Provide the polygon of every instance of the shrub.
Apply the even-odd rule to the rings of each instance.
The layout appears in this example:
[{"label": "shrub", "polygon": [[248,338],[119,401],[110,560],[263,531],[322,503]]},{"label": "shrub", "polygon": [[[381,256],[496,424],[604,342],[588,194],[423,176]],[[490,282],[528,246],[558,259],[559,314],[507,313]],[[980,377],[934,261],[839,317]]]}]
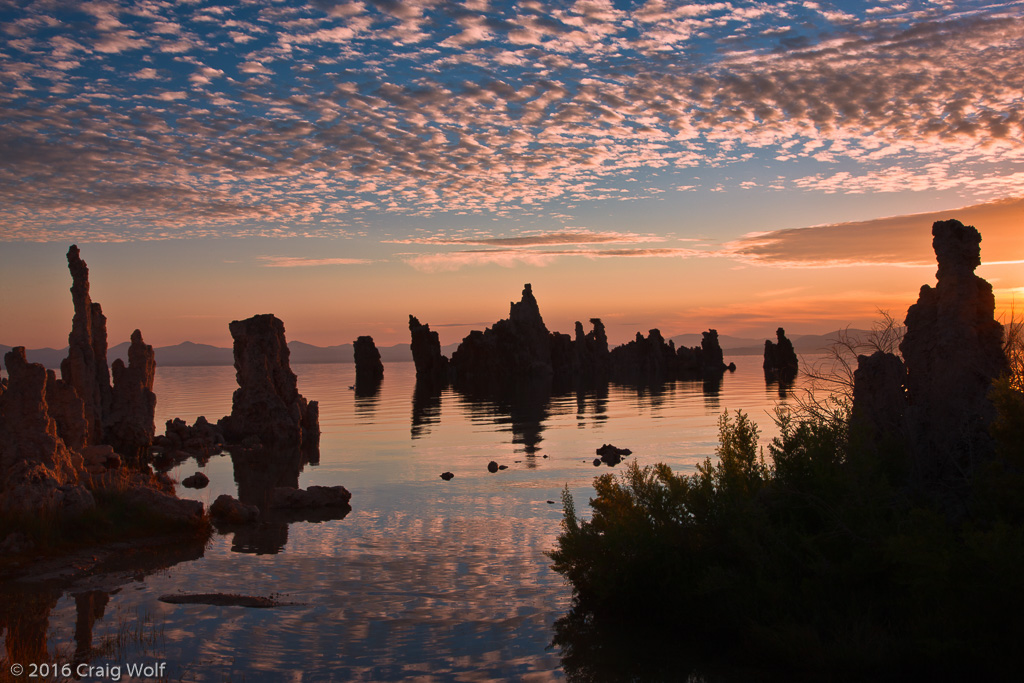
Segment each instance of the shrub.
[{"label": "shrub", "polygon": [[[596,480],[590,521],[579,519],[567,490],[563,495],[564,521],[552,565],[574,585],[573,611],[559,623],[555,639],[567,654],[566,667],[587,659],[582,653],[606,652],[606,642],[684,640],[703,652],[722,652],[756,667],[786,671],[883,673],[1003,675],[1016,667],[1016,642],[1024,633],[1017,614],[1024,608],[1024,517],[994,512],[976,500],[968,517],[957,517],[910,496],[901,485],[890,462],[902,454],[853,448],[844,415],[800,417],[779,413],[780,436],[770,443],[771,466],[757,450],[757,427],[742,413],[721,416],[718,461],[705,460],[691,476],[676,474],[664,464],[641,468],[633,461],[620,476],[604,475]],[[653,672],[667,669],[645,661]]]}]

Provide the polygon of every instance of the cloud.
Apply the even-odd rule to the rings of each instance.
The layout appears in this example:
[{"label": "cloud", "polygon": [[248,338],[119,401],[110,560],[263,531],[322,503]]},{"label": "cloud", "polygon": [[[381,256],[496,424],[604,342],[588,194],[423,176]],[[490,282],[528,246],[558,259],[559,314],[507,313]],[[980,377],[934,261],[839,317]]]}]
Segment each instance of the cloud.
[{"label": "cloud", "polygon": [[869,221],[828,225],[751,234],[726,244],[719,254],[754,264],[791,267],[878,266],[935,266],[935,257],[930,245],[931,226],[935,221],[953,218],[978,228],[982,235],[982,264],[1005,264],[1024,263],[1024,198],[998,201],[951,210],[885,218]]},{"label": "cloud", "polygon": [[507,249],[496,249],[457,251],[428,254],[405,254],[399,255],[405,262],[418,270],[431,273],[457,270],[466,267],[489,265],[512,267],[523,265],[541,267],[553,264],[556,260],[568,257],[580,257],[592,259],[615,258],[681,258],[702,257],[710,254],[705,251],[683,248],[591,249],[541,250],[511,248]]},{"label": "cloud", "polygon": [[457,238],[435,237],[394,240],[389,241],[393,243],[412,244],[460,245],[479,245],[517,247],[552,245],[596,244],[622,242],[629,243],[664,241],[661,237],[650,235],[640,235],[631,233],[567,231],[565,232],[544,233],[505,238],[501,237],[473,237]]},{"label": "cloud", "polygon": [[257,259],[263,267],[291,268],[296,267],[309,267],[331,265],[360,265],[373,263],[375,261],[368,259],[344,258],[333,258],[329,257],[323,258],[295,257],[277,256],[258,256]]},{"label": "cloud", "polygon": [[[930,3],[876,6],[850,24],[848,17],[809,3],[722,2],[718,3],[634,2],[629,12],[606,0],[583,0],[551,7],[534,2],[286,1],[265,4],[86,3],[87,22],[63,3],[14,3],[0,63],[0,239],[57,239],[69,229],[94,225],[129,239],[155,232],[170,236],[207,231],[230,235],[264,234],[273,223],[300,233],[329,231],[373,212],[418,217],[457,212],[506,216],[570,211],[581,204],[648,199],[665,188],[715,191],[719,169],[756,160],[786,175],[763,185],[821,193],[955,190],[980,199],[1024,194],[1024,68],[1024,10],[1020,3],[958,2],[955,12]],[[535,246],[603,243],[552,232],[547,237],[522,235],[450,243],[486,246]]]}]

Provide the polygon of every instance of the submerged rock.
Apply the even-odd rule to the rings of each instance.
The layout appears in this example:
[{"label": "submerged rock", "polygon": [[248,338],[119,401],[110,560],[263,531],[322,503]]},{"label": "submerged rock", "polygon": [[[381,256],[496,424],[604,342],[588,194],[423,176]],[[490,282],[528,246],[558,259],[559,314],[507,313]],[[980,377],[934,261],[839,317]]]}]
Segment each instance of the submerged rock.
[{"label": "submerged rock", "polygon": [[631,455],[632,451],[629,449],[621,449],[609,444],[605,444],[596,450],[596,454],[600,456],[600,461],[610,466],[614,466],[620,463],[623,457]]},{"label": "submerged rock", "polygon": [[258,438],[261,445],[309,448],[319,444],[318,408],[316,402],[309,402],[297,391],[297,380],[289,365],[289,355],[283,323],[273,315],[263,314],[244,320],[231,322],[229,326],[234,342],[233,348],[238,389],[233,394],[231,414],[219,421],[218,425],[227,440],[237,444],[248,437]]},{"label": "submerged rock", "polygon": [[206,594],[169,594],[160,596],[157,600],[169,604],[197,604],[219,606],[237,606],[253,608],[270,608],[284,606],[298,605],[304,603],[284,602],[270,596],[252,596],[236,594],[218,593],[210,593]]},{"label": "submerged rock", "polygon": [[297,509],[332,507],[348,507],[351,499],[351,493],[343,486],[311,486],[306,489],[285,487],[275,487],[270,495],[270,508]]},{"label": "submerged rock", "polygon": [[244,524],[257,521],[261,515],[258,507],[254,505],[248,505],[227,494],[221,494],[209,508],[211,518],[217,523],[228,524]]},{"label": "submerged rock", "polygon": [[181,480],[182,486],[188,488],[201,489],[206,487],[209,483],[209,478],[204,474],[200,472],[195,472],[194,474]]}]

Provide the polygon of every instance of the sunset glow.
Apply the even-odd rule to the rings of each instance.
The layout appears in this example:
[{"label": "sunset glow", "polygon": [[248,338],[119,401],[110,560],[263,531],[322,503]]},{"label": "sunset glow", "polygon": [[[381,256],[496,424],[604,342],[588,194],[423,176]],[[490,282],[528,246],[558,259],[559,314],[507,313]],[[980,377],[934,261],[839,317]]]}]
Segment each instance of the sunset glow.
[{"label": "sunset glow", "polygon": [[574,321],[602,316],[614,344],[657,326],[668,336],[716,327],[726,335],[770,335],[779,324],[798,334],[869,325],[882,308],[901,318],[922,284],[934,284],[931,222],[951,217],[977,226],[983,235],[981,276],[992,282],[1001,314],[1024,298],[1024,2],[669,2],[662,0],[543,2],[335,1],[100,0],[68,5],[39,0],[0,3],[0,344],[63,347],[71,315],[65,254],[70,243],[79,244],[115,345],[137,327],[155,347],[187,340],[228,346],[228,321],[269,311],[284,319],[289,338],[323,346],[346,343],[365,333],[384,346],[408,341],[407,315],[413,313],[439,331],[445,345],[508,314],[508,302],[530,281],[549,328],[570,333]]}]

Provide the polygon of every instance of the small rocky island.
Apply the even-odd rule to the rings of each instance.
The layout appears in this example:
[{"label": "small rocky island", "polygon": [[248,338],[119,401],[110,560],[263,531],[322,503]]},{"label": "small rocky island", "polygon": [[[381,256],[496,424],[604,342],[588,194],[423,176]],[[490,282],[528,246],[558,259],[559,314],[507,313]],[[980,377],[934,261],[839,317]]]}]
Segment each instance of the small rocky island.
[{"label": "small rocky island", "polygon": [[704,331],[701,346],[692,348],[676,348],[673,342],[664,340],[659,330],[651,329],[647,338],[638,332],[635,340],[610,350],[604,325],[599,318],[590,318],[591,330],[586,332],[581,322],[576,322],[573,336],[547,330],[530,284],[525,284],[519,302],[511,302],[509,316],[482,331],[474,330],[465,337],[450,359],[442,355],[438,335],[412,314],[408,317],[418,385],[438,387],[450,384],[465,392],[489,394],[544,387],[556,391],[592,386],[613,380],[633,384],[657,383],[679,379],[705,380],[719,377],[734,365],[726,366],[716,330]]},{"label": "small rocky island", "polygon": [[763,370],[767,381],[786,382],[792,382],[796,377],[799,370],[799,362],[791,340],[786,337],[784,328],[779,327],[776,332],[777,341],[765,340],[763,359]]}]

